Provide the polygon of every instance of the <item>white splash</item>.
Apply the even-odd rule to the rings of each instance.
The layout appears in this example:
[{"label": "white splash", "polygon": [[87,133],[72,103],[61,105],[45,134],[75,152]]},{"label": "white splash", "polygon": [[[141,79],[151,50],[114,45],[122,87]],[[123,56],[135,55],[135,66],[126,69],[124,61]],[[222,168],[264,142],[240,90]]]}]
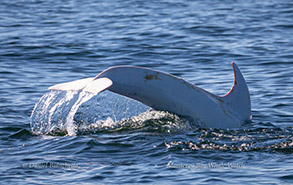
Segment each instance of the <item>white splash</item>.
[{"label": "white splash", "polygon": [[68,91],[65,93],[62,91],[52,91],[45,94],[35,106],[32,112],[31,117],[31,125],[32,131],[36,134],[41,134],[48,133],[56,131],[67,132],[67,134],[71,136],[76,135],[76,130],[75,125],[73,120],[74,116],[81,105],[85,102],[92,98],[94,94],[81,91],[82,92],[76,91]]},{"label": "white splash", "polygon": [[92,98],[95,94],[90,93],[82,91],[81,91],[77,100],[72,107],[67,116],[65,126],[67,131],[70,136],[76,135],[76,130],[73,119],[74,119],[74,115],[75,115],[77,111],[80,106],[81,105],[85,102]]},{"label": "white splash", "polygon": [[59,108],[63,105],[71,101],[78,92],[76,91],[67,91],[65,97],[60,99],[50,110],[49,108],[49,112],[48,123],[51,124],[52,122],[52,117],[55,112],[57,108]]},{"label": "white splash", "polygon": [[95,97],[95,94],[82,91],[50,91],[44,95],[36,105],[31,116],[31,129],[34,134],[43,135],[63,135],[74,136],[79,134],[94,133],[102,131],[115,131],[132,129],[155,130],[171,132],[179,130],[183,130],[188,127],[188,123],[174,114],[162,111],[155,111],[144,105],[136,101],[123,96],[121,96],[111,92],[104,92]]}]

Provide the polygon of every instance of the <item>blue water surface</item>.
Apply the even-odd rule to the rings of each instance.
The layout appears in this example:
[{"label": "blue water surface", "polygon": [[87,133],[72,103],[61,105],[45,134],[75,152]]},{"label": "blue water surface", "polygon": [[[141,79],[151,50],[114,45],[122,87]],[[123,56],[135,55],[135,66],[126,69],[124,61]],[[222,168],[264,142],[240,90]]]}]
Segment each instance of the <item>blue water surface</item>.
[{"label": "blue water surface", "polygon": [[[125,183],[148,184],[293,184],[293,54],[293,2],[289,0],[240,1],[228,0],[198,0],[194,1],[174,0],[145,1],[137,0],[82,0],[1,0],[0,6],[0,182],[14,184],[121,184]],[[56,127],[67,115],[62,111],[49,122],[41,122],[51,131],[37,132],[30,117],[35,105],[43,95],[49,95],[48,87],[63,82],[94,76],[108,67],[118,65],[131,65],[147,67],[164,71],[183,78],[192,83],[215,94],[222,95],[227,94],[233,83],[233,73],[230,61],[235,61],[241,70],[247,82],[251,98],[253,122],[236,130],[205,129],[195,127],[186,120],[171,113],[151,110],[138,103],[111,93],[104,92],[80,107],[74,118],[77,129],[76,135],[69,136],[63,131]],[[49,112],[37,114],[46,118]]]}]

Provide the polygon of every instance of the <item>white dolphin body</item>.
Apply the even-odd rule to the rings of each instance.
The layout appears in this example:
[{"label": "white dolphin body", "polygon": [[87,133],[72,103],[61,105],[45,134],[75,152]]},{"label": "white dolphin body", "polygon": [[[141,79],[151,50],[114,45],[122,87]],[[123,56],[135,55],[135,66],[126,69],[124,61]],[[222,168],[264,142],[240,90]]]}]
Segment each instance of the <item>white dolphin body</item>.
[{"label": "white dolphin body", "polygon": [[73,90],[81,90],[97,94],[105,90],[108,90],[123,95],[141,102],[157,110],[169,111],[182,116],[186,116],[191,118],[203,127],[210,128],[238,128],[246,122],[251,120],[251,108],[249,92],[245,81],[241,73],[236,64],[232,61],[232,65],[234,73],[234,84],[229,93],[224,96],[218,96],[204,90],[178,77],[159,71],[146,68],[130,66],[122,66],[112,67],[102,72],[94,78],[89,78],[55,85],[48,88],[51,90],[60,90],[64,91]]}]

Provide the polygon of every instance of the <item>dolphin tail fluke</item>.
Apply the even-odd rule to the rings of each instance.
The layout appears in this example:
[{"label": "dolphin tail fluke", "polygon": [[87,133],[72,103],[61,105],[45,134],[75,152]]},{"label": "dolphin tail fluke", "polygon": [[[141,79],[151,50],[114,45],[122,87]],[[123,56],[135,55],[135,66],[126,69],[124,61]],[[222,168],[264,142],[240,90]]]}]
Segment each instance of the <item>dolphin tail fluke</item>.
[{"label": "dolphin tail fluke", "polygon": [[103,78],[97,78],[99,79],[91,78],[87,78],[79,80],[63,83],[54,85],[54,86],[49,87],[49,90],[68,91],[82,91],[89,92],[95,94],[97,94],[103,91],[112,85],[113,83],[109,78],[105,78],[105,77]]},{"label": "dolphin tail fluke", "polygon": [[245,80],[242,74],[237,66],[233,61],[232,65],[234,73],[234,82],[233,86],[229,92],[221,98],[225,102],[238,114],[239,118],[243,121],[247,121],[251,120],[251,105],[249,91]]}]

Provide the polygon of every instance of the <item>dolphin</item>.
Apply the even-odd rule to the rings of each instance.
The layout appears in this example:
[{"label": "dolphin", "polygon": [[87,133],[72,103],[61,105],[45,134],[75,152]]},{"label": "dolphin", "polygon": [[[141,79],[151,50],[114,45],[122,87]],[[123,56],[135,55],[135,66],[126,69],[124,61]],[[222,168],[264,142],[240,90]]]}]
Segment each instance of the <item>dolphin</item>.
[{"label": "dolphin", "polygon": [[181,116],[185,116],[190,118],[204,128],[219,128],[223,129],[232,128],[238,128],[252,119],[251,114],[251,105],[249,91],[244,78],[236,64],[232,62],[234,74],[234,83],[231,89],[226,95],[222,96],[215,95],[186,81],[181,78],[160,71],[142,67],[130,66],[117,66],[111,67],[103,71],[94,78],[87,78],[70,82],[59,84],[49,87],[49,90],[70,91],[83,91],[97,94],[106,90],[134,99],[156,110],[167,111],[174,113]]}]

